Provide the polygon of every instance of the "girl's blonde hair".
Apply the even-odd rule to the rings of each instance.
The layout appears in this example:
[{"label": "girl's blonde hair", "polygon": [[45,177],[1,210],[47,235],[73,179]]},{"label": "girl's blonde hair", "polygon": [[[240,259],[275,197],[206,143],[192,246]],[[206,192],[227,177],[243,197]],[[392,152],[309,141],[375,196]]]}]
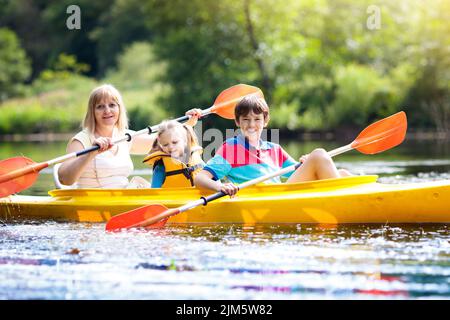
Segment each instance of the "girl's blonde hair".
[{"label": "girl's blonde hair", "polygon": [[159,125],[159,129],[157,134],[157,138],[155,140],[150,151],[152,153],[158,151],[163,151],[160,145],[159,141],[159,137],[164,133],[168,131],[180,130],[179,132],[185,133],[185,136],[184,136],[186,143],[184,150],[185,151],[183,159],[182,159],[184,163],[188,163],[192,156],[197,155],[200,157],[198,151],[191,155],[193,148],[199,146],[198,140],[196,135],[192,127],[188,125],[182,124],[175,120],[165,120]]},{"label": "girl's blonde hair", "polygon": [[106,99],[112,99],[119,107],[119,117],[116,126],[121,134],[128,128],[128,119],[126,110],[121,95],[117,89],[113,86],[109,84],[104,84],[94,89],[91,93],[89,98],[88,107],[85,117],[82,123],[82,128],[88,130],[90,134],[94,135],[95,129],[95,106],[103,100]]}]

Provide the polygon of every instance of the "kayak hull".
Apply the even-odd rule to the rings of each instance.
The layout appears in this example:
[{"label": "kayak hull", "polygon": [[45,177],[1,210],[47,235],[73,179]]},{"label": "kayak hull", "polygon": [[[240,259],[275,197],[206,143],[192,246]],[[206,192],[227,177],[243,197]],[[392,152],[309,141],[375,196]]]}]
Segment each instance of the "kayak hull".
[{"label": "kayak hull", "polygon": [[[355,176],[343,178],[293,184],[258,185],[240,191],[238,196],[234,198],[225,197],[172,217],[168,220],[168,224],[222,224],[226,223],[247,224],[296,224],[300,223],[323,224],[366,223],[450,223],[450,180],[419,183],[399,184],[383,184],[376,182],[378,176]],[[16,195],[0,199],[0,219],[7,221],[21,219],[91,222],[105,222],[115,215],[149,204],[162,204],[170,208],[181,206],[211,192],[194,188],[175,188],[171,189],[111,189],[53,190],[49,192],[50,196],[26,196]]]}]

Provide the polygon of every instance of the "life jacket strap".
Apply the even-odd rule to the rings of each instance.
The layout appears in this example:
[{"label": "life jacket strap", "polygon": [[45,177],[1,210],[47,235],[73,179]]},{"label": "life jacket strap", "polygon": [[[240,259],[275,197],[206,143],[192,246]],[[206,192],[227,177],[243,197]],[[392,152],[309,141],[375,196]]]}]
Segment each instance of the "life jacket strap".
[{"label": "life jacket strap", "polygon": [[192,174],[195,170],[202,168],[202,165],[200,164],[196,164],[196,165],[187,167],[182,169],[170,171],[166,171],[165,175],[168,176],[180,174],[183,174],[190,182],[192,187],[193,185],[194,187],[194,183],[193,179]]}]

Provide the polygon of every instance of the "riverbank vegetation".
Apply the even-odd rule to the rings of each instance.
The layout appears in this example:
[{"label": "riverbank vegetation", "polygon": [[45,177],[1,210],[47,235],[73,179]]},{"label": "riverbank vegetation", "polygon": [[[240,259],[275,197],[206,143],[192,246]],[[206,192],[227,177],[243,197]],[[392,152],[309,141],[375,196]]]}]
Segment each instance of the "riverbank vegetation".
[{"label": "riverbank vegetation", "polygon": [[152,0],[78,1],[80,12],[80,29],[69,30],[65,24],[70,16],[66,11],[72,1],[17,0],[0,2],[0,133],[74,132],[79,128],[90,91],[100,83],[112,83],[123,93],[133,128],[139,129],[168,117],[180,116],[190,107],[209,107],[219,92],[236,83],[247,83],[261,87],[271,107],[271,126],[294,131],[325,131],[364,126],[378,118],[403,110],[408,114],[410,127],[420,130],[450,131],[450,2],[442,0],[421,1],[417,0],[379,1],[374,6],[370,0],[314,0],[304,1],[288,0],[280,2],[275,0],[227,0],[216,2],[205,0]]}]

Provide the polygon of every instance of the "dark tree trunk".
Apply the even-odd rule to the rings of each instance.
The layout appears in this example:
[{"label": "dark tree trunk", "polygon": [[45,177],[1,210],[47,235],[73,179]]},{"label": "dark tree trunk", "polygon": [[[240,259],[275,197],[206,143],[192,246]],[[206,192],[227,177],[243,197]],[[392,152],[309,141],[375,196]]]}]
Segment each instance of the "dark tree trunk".
[{"label": "dark tree trunk", "polygon": [[250,0],[244,0],[244,8],[246,23],[247,30],[251,45],[254,52],[254,58],[257,64],[259,70],[261,74],[263,91],[267,101],[269,101],[271,97],[272,89],[272,82],[269,75],[265,64],[262,58],[257,55],[257,50],[258,52],[259,46],[258,41],[256,37],[250,12]]}]

